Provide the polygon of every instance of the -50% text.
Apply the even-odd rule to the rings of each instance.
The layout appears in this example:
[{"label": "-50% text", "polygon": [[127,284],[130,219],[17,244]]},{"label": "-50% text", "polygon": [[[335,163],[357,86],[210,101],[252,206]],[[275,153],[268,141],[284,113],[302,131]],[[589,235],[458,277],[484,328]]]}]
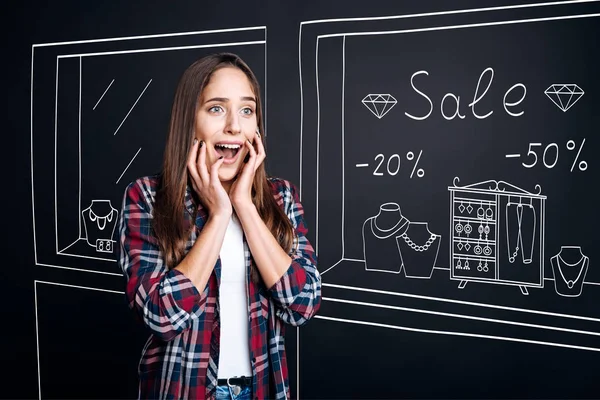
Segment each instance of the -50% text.
[{"label": "-50% text", "polygon": [[[550,169],[555,167],[557,165],[559,157],[559,147],[557,143],[550,143],[542,150],[542,143],[529,143],[528,153],[524,156],[528,159],[526,162],[522,162],[523,167],[528,168],[532,168],[541,160],[545,167]],[[584,171],[588,169],[588,164],[585,160],[580,160],[580,155],[583,149],[585,142],[585,137],[581,143],[573,160],[571,166],[570,170],[572,173],[576,165],[580,171]],[[577,148],[575,140],[569,140],[566,144],[567,151],[573,151]],[[520,158],[522,154],[506,154],[505,158]]]}]

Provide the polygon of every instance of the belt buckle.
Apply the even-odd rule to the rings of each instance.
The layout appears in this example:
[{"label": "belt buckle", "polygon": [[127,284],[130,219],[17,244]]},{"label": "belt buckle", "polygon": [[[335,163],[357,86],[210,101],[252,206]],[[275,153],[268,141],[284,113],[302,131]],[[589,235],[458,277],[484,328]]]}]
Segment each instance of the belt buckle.
[{"label": "belt buckle", "polygon": [[230,381],[231,377],[227,379],[227,384],[234,395],[237,396],[241,391],[241,387],[239,386],[230,384]]}]

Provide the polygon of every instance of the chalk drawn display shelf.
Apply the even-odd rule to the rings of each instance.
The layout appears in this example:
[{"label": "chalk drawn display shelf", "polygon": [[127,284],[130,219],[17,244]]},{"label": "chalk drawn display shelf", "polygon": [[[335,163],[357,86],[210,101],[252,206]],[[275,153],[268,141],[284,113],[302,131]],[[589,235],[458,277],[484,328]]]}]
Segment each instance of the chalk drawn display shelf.
[{"label": "chalk drawn display shelf", "polygon": [[492,280],[497,279],[496,240],[498,236],[497,207],[497,199],[490,200],[489,196],[483,195],[479,196],[465,193],[463,197],[452,196],[451,200],[453,211],[451,230],[452,238],[451,247],[452,271],[451,278],[461,278],[461,288],[465,285],[467,280],[474,279]]},{"label": "chalk drawn display shelf", "polygon": [[464,288],[468,282],[494,283],[518,286],[524,295],[530,294],[526,287],[544,287],[544,252],[542,238],[544,230],[546,196],[532,193],[503,181],[489,181],[463,186],[459,185],[460,180],[455,178],[454,185],[449,187],[451,218],[450,232],[452,239],[450,247],[451,279],[460,281],[459,288]]}]

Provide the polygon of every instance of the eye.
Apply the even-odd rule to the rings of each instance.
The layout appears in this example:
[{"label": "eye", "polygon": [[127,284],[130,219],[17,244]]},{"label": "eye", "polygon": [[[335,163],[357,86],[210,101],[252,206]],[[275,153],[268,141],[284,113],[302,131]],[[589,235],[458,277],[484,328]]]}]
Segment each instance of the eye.
[{"label": "eye", "polygon": [[223,108],[219,105],[215,105],[213,106],[212,106],[207,110],[211,113],[215,113],[222,112],[223,110]]},{"label": "eye", "polygon": [[254,111],[251,107],[246,107],[241,110],[242,114],[247,115],[252,115]]}]

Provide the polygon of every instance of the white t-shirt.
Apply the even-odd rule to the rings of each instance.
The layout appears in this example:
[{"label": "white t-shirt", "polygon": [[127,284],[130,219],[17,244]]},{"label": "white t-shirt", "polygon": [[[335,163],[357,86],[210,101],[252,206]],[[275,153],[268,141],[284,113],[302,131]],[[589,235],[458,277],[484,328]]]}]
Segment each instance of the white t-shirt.
[{"label": "white t-shirt", "polygon": [[221,282],[219,290],[220,310],[220,351],[218,371],[218,378],[228,378],[238,376],[252,376],[249,347],[248,320],[248,303],[246,279],[246,265],[243,242],[243,230],[237,217],[232,214],[220,252],[221,266]]}]

